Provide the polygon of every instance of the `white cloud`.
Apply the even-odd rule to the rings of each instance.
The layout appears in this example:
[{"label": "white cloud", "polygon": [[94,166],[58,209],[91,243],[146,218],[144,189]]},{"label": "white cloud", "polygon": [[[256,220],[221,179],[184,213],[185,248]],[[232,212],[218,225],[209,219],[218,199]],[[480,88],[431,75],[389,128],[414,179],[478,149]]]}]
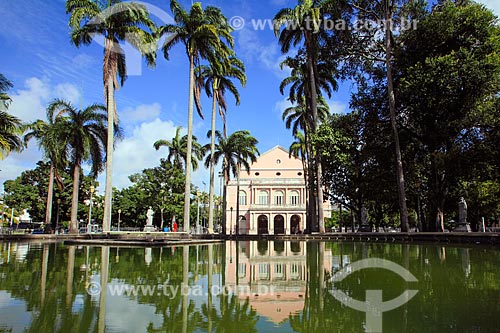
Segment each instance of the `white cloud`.
[{"label": "white cloud", "polygon": [[45,119],[45,114],[46,104],[50,98],[50,87],[40,79],[36,78],[30,78],[25,81],[25,88],[17,91],[11,95],[13,101],[9,108],[9,112],[24,121],[33,121],[37,119]]},{"label": "white cloud", "polygon": [[281,118],[281,116],[286,109],[293,106],[293,104],[286,98],[282,100],[277,102],[276,103],[274,109],[279,115]]},{"label": "white cloud", "polygon": [[[128,177],[133,174],[138,173],[147,168],[151,168],[159,165],[159,159],[167,157],[167,149],[163,147],[156,151],[153,146],[154,142],[161,139],[171,140],[175,134],[177,126],[171,121],[163,121],[157,118],[153,121],[148,123],[143,123],[134,127],[132,135],[117,143],[117,147],[114,153],[113,168],[113,186],[120,189],[130,186],[131,183]],[[204,168],[203,162],[199,162],[199,169],[192,173],[192,183],[204,190],[203,182],[205,181],[207,192],[209,188],[209,171]],[[99,176],[99,191],[104,194],[105,184],[105,175],[104,173]]]},{"label": "white cloud", "polygon": [[54,94],[53,94],[55,98],[62,98],[67,101],[71,102],[75,106],[79,107],[79,105],[81,94],[79,90],[75,85],[67,83],[57,85],[54,89]]},{"label": "white cloud", "polygon": [[120,118],[123,122],[128,123],[134,123],[154,120],[154,119],[158,118],[161,112],[161,106],[158,102],[153,104],[147,105],[146,104],[140,105],[135,108],[128,107],[120,114]]},{"label": "white cloud", "polygon": [[9,108],[9,112],[21,119],[22,121],[29,122],[39,119],[46,119],[46,107],[53,99],[57,98],[67,100],[74,104],[78,105],[80,97],[80,93],[78,89],[75,85],[68,83],[64,83],[53,86],[50,81],[34,77],[26,80],[23,88],[18,90],[11,95],[13,101]]},{"label": "white cloud", "polygon": [[287,57],[281,54],[278,43],[274,41],[266,45],[259,39],[257,31],[252,30],[253,28],[251,22],[247,22],[247,26],[238,32],[237,37],[237,42],[242,52],[245,61],[250,63],[256,61],[260,63],[264,68],[272,71],[278,78],[282,79],[287,76],[287,70],[281,70],[280,65],[282,61]]},{"label": "white cloud", "polygon": [[346,113],[348,108],[347,104],[344,103],[339,101],[328,101],[327,103],[331,114],[342,114]]},{"label": "white cloud", "polygon": [[[117,147],[113,156],[113,186],[119,188],[127,187],[131,184],[128,178],[132,174],[141,172],[144,169],[159,165],[160,158],[166,157],[167,153],[162,147],[158,152],[153,148],[153,143],[160,139],[170,139],[175,135],[176,127],[173,122],[169,121],[164,122],[157,118],[153,121],[148,123],[143,123],[134,127],[132,135],[117,143]],[[105,175],[103,174],[99,177],[100,185],[100,191],[104,192],[105,180]]]}]

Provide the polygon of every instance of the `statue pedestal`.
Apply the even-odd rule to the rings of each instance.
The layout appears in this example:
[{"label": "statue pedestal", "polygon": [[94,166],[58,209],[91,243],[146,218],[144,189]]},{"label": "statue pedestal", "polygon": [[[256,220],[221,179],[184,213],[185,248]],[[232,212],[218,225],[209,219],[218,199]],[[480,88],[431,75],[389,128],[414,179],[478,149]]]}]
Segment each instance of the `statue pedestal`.
[{"label": "statue pedestal", "polygon": [[457,227],[454,229],[452,230],[455,232],[471,232],[471,229],[470,224],[466,223],[458,223]]},{"label": "statue pedestal", "polygon": [[154,232],[156,231],[154,226],[150,225],[146,225],[143,230],[143,232]]}]

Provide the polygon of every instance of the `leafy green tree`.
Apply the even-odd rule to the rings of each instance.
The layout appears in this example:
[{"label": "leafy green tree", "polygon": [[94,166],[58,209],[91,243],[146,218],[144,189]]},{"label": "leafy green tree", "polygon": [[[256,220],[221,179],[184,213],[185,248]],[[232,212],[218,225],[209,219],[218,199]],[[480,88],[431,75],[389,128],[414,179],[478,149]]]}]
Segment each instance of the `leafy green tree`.
[{"label": "leafy green tree", "polygon": [[[477,4],[468,1],[458,4],[448,1],[443,3],[421,20],[417,29],[408,31],[403,35],[397,59],[397,66],[400,70],[401,109],[405,109],[406,128],[418,143],[416,154],[417,160],[423,167],[422,178],[426,183],[428,213],[427,230],[444,230],[444,214],[449,197],[459,185],[459,180],[466,181],[471,180],[470,175],[477,174],[475,163],[481,165],[483,158],[489,161],[488,154],[481,156],[480,151],[484,151],[483,143],[491,131],[491,126],[488,122],[496,112],[491,106],[495,101],[500,90],[500,29],[496,23],[497,19],[492,12]],[[455,212],[458,199],[466,194],[462,192],[451,198],[450,206]],[[426,38],[433,30],[434,38]],[[484,165],[485,170],[491,169]]]},{"label": "leafy green tree", "polygon": [[133,183],[130,187],[120,190],[116,190],[114,204],[113,215],[117,221],[118,208],[121,210],[121,226],[126,227],[142,227],[146,218],[146,213],[149,206],[151,206],[155,212],[153,219],[154,224],[161,228],[175,216],[177,217],[181,216],[183,207],[184,187],[185,178],[182,170],[166,160],[162,159],[159,166],[152,168],[145,169],[141,172],[130,176],[129,179]]},{"label": "leafy green tree", "polygon": [[195,69],[199,64],[201,59],[208,59],[209,63],[214,64],[226,59],[232,54],[231,50],[234,45],[233,39],[230,34],[231,28],[226,18],[222,13],[219,8],[209,6],[203,9],[201,3],[195,2],[188,13],[176,0],[171,0],[169,5],[174,16],[175,24],[167,24],[158,28],[158,36],[169,35],[162,48],[165,59],[169,59],[171,49],[177,44],[184,44],[189,63],[189,88],[188,111],[188,125],[186,159],[186,175],[184,205],[184,231],[188,231],[189,225],[189,219],[191,188],[191,176],[193,137],[193,120],[194,98],[196,94],[197,108],[201,117],[201,106],[199,102],[199,91],[196,87],[195,82]]},{"label": "leafy green tree", "polygon": [[385,95],[394,144],[396,181],[397,185],[400,217],[402,231],[409,231],[407,200],[405,177],[401,144],[400,139],[400,122],[398,118],[399,109],[398,109],[396,84],[395,79],[396,74],[394,49],[398,41],[399,33],[403,28],[403,23],[412,23],[413,18],[418,19],[418,15],[424,10],[425,6],[423,2],[419,1],[408,2],[403,0],[384,0],[375,2],[364,0],[355,0],[350,3],[357,21],[364,22],[373,22],[371,26],[366,25],[360,29],[349,29],[355,32],[347,42],[351,58],[361,62],[364,70],[370,72],[374,67],[383,66],[384,81],[383,82],[386,89]]},{"label": "leafy green tree", "polygon": [[[49,181],[50,163],[43,161],[39,161],[34,169],[24,171],[15,180],[8,180],[4,182],[5,193],[4,200],[6,205],[15,209],[15,215],[18,216],[25,208],[34,222],[43,222],[46,214],[46,204],[43,199],[48,196],[47,190]],[[72,195],[72,184],[71,171],[67,166],[59,171],[59,178],[62,183],[62,186],[54,188],[54,199],[57,203],[52,206],[52,216],[56,216],[51,225],[55,227],[57,221],[60,226],[67,225],[70,218]],[[98,186],[91,177],[81,175],[80,193],[85,193],[91,185]],[[88,208],[81,203],[78,207],[79,211],[79,216],[87,216]]]},{"label": "leafy green tree", "polygon": [[104,105],[95,104],[87,107],[83,110],[79,110],[72,106],[71,103],[61,100],[55,100],[49,105],[48,109],[51,114],[56,114],[57,120],[58,130],[61,142],[65,142],[64,150],[67,154],[66,158],[71,166],[73,175],[73,188],[70,233],[78,233],[78,206],[79,190],[81,167],[82,163],[86,162],[90,163],[91,169],[91,174],[95,177],[103,168],[105,161],[106,136],[107,131],[106,122],[106,109]]},{"label": "leafy green tree", "polygon": [[[154,65],[156,56],[156,40],[150,31],[155,29],[146,7],[141,4],[130,2],[122,2],[118,0],[109,1],[89,0],[66,0],[66,13],[70,15],[69,24],[71,28],[71,42],[77,47],[90,44],[96,34],[103,36],[105,41],[103,65],[103,79],[109,132],[107,136],[106,167],[106,178],[104,211],[111,211],[112,181],[112,167],[115,133],[114,126],[118,124],[118,119],[116,113],[116,106],[114,94],[116,89],[123,85],[127,77],[125,57],[125,53],[120,45],[120,41],[127,41],[146,58],[148,65]],[[103,223],[103,231],[110,231],[110,216],[105,213]],[[117,77],[121,78],[119,84]]]},{"label": "leafy green tree", "polygon": [[323,165],[325,165],[324,174],[324,182],[328,190],[330,199],[356,212],[359,218],[364,200],[366,182],[364,177],[367,161],[364,155],[363,125],[360,119],[360,114],[355,112],[345,115],[335,115],[330,118],[328,122],[324,123],[313,137],[314,146],[322,146],[323,148],[321,155]]}]

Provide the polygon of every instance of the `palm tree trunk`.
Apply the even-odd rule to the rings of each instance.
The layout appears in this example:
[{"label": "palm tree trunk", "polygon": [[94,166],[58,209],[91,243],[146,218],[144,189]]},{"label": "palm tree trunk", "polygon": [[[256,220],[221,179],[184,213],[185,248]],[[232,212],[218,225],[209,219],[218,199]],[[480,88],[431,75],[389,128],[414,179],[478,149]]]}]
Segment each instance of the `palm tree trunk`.
[{"label": "palm tree trunk", "polygon": [[[317,95],[315,71],[314,72],[313,52],[311,42],[310,32],[306,32],[307,56],[307,63],[308,67],[311,91],[311,108],[313,116],[313,132],[316,132],[319,125],[319,122],[317,108]],[[317,182],[316,186],[317,192],[316,202],[317,212],[317,217],[319,225],[319,232],[324,234],[325,230],[324,224],[323,203],[322,171],[319,147],[316,147],[314,154],[316,177]]]},{"label": "palm tree trunk", "polygon": [[306,206],[306,213],[307,211],[306,220],[307,230],[310,234],[314,228],[315,224],[316,216],[316,204],[314,204],[315,197],[314,194],[314,181],[313,154],[313,150],[309,139],[310,131],[309,126],[306,126],[305,130],[304,128],[305,133],[306,153],[308,157],[307,160],[308,167],[307,174],[308,181],[306,181],[306,190],[308,193]]},{"label": "palm tree trunk", "polygon": [[[189,268],[189,246],[183,246],[183,255],[182,278],[182,286],[181,290],[187,290],[188,286]],[[187,333],[188,319],[188,293],[183,291],[182,300],[182,333]]]},{"label": "palm tree trunk", "polygon": [[[109,75],[107,79],[107,101],[108,129],[107,137],[106,156],[106,176],[105,195],[104,202],[103,225],[103,232],[110,232],[111,218],[112,190],[112,174],[113,170],[112,166],[113,160],[114,138],[114,114],[115,110],[114,89],[114,82],[113,75]],[[112,47],[112,45],[108,45],[113,41],[106,40],[107,47]]]},{"label": "palm tree trunk", "polygon": [[106,328],[106,301],[109,271],[109,247],[104,245],[101,249],[101,270],[100,275],[101,279],[100,281],[101,291],[99,297],[99,308],[97,328],[97,333],[102,333],[106,331],[105,326]]},{"label": "palm tree trunk", "polygon": [[187,139],[186,158],[185,183],[184,206],[184,217],[183,226],[184,232],[188,232],[190,225],[190,213],[191,179],[192,151],[193,122],[194,94],[193,92],[194,88],[194,55],[189,55],[190,63],[189,86],[188,116],[188,128]]},{"label": "palm tree trunk", "polygon": [[51,161],[50,168],[48,190],[46,206],[45,225],[51,225],[52,210],[53,198],[54,176],[54,172],[55,173],[53,164]]},{"label": "palm tree trunk", "polygon": [[239,233],[239,226],[240,218],[239,220],[240,212],[240,202],[239,198],[240,184],[240,177],[241,165],[242,164],[238,163],[237,177],[237,181],[236,200],[236,234],[238,237]]},{"label": "palm tree trunk", "polygon": [[212,298],[213,274],[213,245],[209,243],[208,248],[208,264],[207,273],[208,295],[207,303],[208,314],[208,332],[212,332]]},{"label": "palm tree trunk", "polygon": [[78,163],[74,166],[73,177],[73,189],[72,196],[71,219],[70,228],[69,232],[72,233],[78,233],[78,223],[77,214],[78,210],[79,190],[79,184],[80,168],[80,164],[79,166]]},{"label": "palm tree trunk", "polygon": [[208,225],[209,233],[213,233],[214,211],[214,185],[215,179],[214,170],[215,166],[214,164],[215,142],[216,120],[217,93],[215,88],[215,84],[214,82],[213,97],[212,113],[211,132],[211,144],[210,167],[210,179],[209,202],[209,212]]},{"label": "palm tree trunk", "polygon": [[69,308],[72,303],[73,297],[72,298],[73,284],[74,277],[75,255],[75,250],[76,250],[75,246],[69,246],[68,249],[68,254],[66,282],[66,304]]},{"label": "palm tree trunk", "polygon": [[227,164],[225,159],[224,157],[223,168],[224,177],[223,196],[223,204],[222,211],[223,209],[222,216],[222,234],[226,236],[227,227],[226,229],[227,217],[227,186],[229,178],[225,169],[227,168]]},{"label": "palm tree trunk", "polygon": [[41,285],[40,296],[40,303],[41,307],[43,307],[45,298],[46,291],[47,273],[48,269],[49,249],[49,244],[44,244],[43,247],[42,258],[41,277],[40,281]]},{"label": "palm tree trunk", "polygon": [[408,232],[409,228],[407,207],[406,202],[405,183],[402,159],[397,125],[396,116],[396,106],[393,79],[391,59],[392,61],[392,33],[389,21],[392,22],[392,13],[390,1],[386,0],[385,3],[385,11],[386,33],[385,39],[386,49],[386,60],[387,80],[389,100],[389,104],[391,123],[395,144],[397,181],[399,202],[400,211],[401,231]]}]

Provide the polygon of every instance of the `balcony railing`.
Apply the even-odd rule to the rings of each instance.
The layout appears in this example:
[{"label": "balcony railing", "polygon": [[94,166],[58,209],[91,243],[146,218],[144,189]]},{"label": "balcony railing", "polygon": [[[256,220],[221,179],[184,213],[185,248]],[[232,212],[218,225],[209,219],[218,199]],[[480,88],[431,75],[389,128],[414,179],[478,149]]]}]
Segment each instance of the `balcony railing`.
[{"label": "balcony railing", "polygon": [[286,205],[262,204],[253,204],[249,206],[250,211],[251,210],[257,211],[272,210],[303,210],[307,209],[305,204],[298,205],[284,204]]},{"label": "balcony railing", "polygon": [[[247,186],[251,185],[256,186],[267,186],[284,185],[288,185],[305,186],[305,182],[304,179],[296,178],[282,178],[284,179],[276,178],[261,178],[263,179],[240,180],[240,186]],[[236,186],[237,182],[236,180],[231,180],[229,183],[230,186]]]}]

